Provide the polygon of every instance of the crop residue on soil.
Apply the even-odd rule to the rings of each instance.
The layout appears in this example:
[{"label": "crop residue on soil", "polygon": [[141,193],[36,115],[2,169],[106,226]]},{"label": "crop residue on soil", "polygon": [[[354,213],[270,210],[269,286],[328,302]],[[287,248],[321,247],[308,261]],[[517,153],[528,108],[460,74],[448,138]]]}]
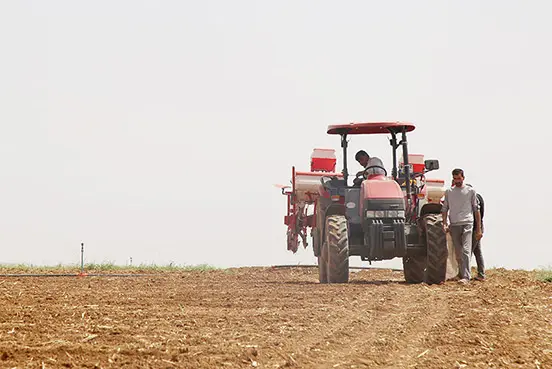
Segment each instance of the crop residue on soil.
[{"label": "crop residue on soil", "polygon": [[174,272],[132,277],[0,277],[0,368],[126,368],[141,367],[164,368],[453,368],[552,368],[552,284],[536,281],[532,273],[523,271],[491,270],[486,281],[463,286],[453,282],[435,286],[404,284],[402,273],[388,270],[365,270],[351,274],[351,283],[344,285],[320,285],[317,269],[295,268],[241,268],[218,271]]}]

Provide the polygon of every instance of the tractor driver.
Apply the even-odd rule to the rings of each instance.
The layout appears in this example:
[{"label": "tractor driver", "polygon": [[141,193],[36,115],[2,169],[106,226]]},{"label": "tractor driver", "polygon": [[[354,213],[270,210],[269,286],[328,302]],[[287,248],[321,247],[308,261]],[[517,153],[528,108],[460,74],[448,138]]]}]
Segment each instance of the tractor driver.
[{"label": "tractor driver", "polygon": [[[360,150],[355,154],[355,159],[362,167],[370,169],[360,171],[357,173],[354,185],[360,185],[362,179],[358,180],[362,173],[366,171],[366,175],[380,175],[378,174],[386,175],[383,163],[381,159],[374,156],[370,157],[365,150]],[[372,166],[377,166],[370,168]]]}]

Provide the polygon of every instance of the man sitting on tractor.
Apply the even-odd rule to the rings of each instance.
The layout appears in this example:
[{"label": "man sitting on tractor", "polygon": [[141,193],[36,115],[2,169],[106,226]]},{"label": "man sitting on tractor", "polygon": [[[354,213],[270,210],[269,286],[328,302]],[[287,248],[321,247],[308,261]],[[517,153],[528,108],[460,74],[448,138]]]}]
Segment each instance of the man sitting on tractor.
[{"label": "man sitting on tractor", "polygon": [[366,169],[358,172],[354,181],[354,185],[360,185],[364,177],[363,172],[366,176],[375,175],[387,175],[383,163],[381,159],[377,157],[370,157],[365,150],[361,150],[356,153],[355,158],[358,163]]}]

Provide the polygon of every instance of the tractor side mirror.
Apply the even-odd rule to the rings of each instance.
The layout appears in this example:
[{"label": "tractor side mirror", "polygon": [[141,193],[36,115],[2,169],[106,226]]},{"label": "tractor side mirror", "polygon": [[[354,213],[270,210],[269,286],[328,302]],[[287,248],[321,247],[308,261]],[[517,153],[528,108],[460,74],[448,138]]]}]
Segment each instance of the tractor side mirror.
[{"label": "tractor side mirror", "polygon": [[424,163],[425,167],[427,171],[431,171],[439,169],[439,161],[435,159],[430,159],[432,160],[425,160]]}]

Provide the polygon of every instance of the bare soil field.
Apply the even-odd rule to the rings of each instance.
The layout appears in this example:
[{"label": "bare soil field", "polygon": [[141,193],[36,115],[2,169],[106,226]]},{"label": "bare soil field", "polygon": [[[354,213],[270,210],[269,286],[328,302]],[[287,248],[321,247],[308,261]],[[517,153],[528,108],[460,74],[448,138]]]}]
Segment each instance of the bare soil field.
[{"label": "bare soil field", "polygon": [[348,285],[322,285],[317,282],[317,270],[306,268],[240,268],[227,270],[174,272],[130,276],[44,277],[0,277],[0,368],[399,368],[552,368],[552,283],[538,282],[532,273],[523,271],[490,270],[486,282],[473,282],[466,286],[451,281],[441,285],[406,285],[401,272],[386,270],[363,270],[352,274]]}]

